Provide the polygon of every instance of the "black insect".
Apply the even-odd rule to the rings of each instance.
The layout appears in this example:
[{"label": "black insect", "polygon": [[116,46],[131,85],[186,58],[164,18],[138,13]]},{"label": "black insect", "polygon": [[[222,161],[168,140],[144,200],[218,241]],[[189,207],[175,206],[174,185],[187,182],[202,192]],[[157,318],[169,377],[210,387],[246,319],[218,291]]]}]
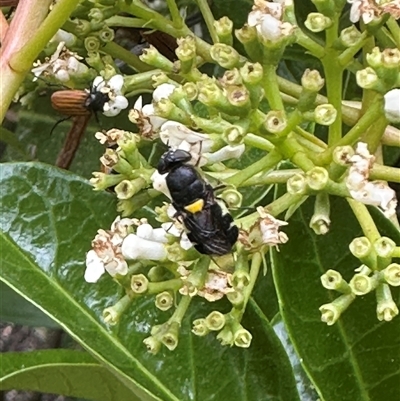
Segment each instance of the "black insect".
[{"label": "black insect", "polygon": [[191,159],[191,154],[183,150],[169,150],[162,156],[158,165],[158,173],[163,174],[168,173],[166,177],[166,181],[172,200],[172,204],[176,210],[176,217],[182,221],[186,229],[189,240],[193,243],[196,250],[203,254],[214,255],[224,255],[230,252],[238,237],[238,229],[233,223],[232,216],[227,212],[224,213],[214,194],[213,188],[207,183],[203,179],[192,165],[187,164]]}]

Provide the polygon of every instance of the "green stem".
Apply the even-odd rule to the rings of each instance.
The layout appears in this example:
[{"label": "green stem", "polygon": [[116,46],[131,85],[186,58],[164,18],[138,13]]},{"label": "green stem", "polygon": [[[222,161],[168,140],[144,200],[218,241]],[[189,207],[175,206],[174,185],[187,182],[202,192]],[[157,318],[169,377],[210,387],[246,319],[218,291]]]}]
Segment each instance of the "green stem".
[{"label": "green stem", "polygon": [[293,175],[303,172],[299,169],[288,169],[286,170],[276,170],[258,175],[255,176],[245,181],[241,186],[244,187],[258,185],[279,184],[277,183],[285,184]]},{"label": "green stem", "polygon": [[177,291],[182,285],[182,279],[178,278],[174,279],[172,279],[164,281],[158,282],[149,282],[148,285],[148,291],[146,291],[150,294],[156,294],[169,290]]},{"label": "green stem", "polygon": [[180,13],[176,3],[175,0],[167,0],[167,2],[171,17],[175,28],[177,29],[181,29],[184,25],[184,21]]},{"label": "green stem", "polygon": [[187,295],[186,296],[182,296],[182,297],[178,305],[178,306],[169,320],[169,323],[175,322],[179,324],[179,326],[180,326],[184,316],[193,298]]},{"label": "green stem", "polygon": [[344,68],[353,61],[353,58],[365,44],[368,36],[368,32],[364,31],[356,43],[350,47],[343,51],[343,53],[339,55],[338,60],[339,64]]},{"label": "green stem", "polygon": [[277,75],[276,72],[276,66],[271,64],[266,64],[268,65],[263,65],[263,87],[265,94],[266,99],[267,99],[270,106],[271,110],[284,110],[284,106],[280,94]]},{"label": "green stem", "polygon": [[380,234],[366,206],[360,202],[357,201],[351,198],[346,198],[351,208],[361,227],[364,234],[370,241],[372,244],[376,241],[381,238]]},{"label": "green stem", "polygon": [[274,201],[264,208],[265,212],[270,214],[276,217],[277,216],[281,213],[288,209],[290,206],[300,201],[304,196],[305,195],[293,195],[289,193],[286,193]]},{"label": "green stem", "polygon": [[[14,69],[15,66],[10,64],[12,58],[15,54],[20,52],[23,47],[32,37],[43,22],[48,12],[48,8],[50,4],[50,0],[43,1],[39,0],[21,0],[19,4],[8,29],[5,37],[1,44],[0,55],[0,91],[1,95],[0,108],[0,122],[2,122],[9,107],[25,76],[26,71],[21,68]],[[32,65],[33,59],[30,65]]]},{"label": "green stem", "polygon": [[243,293],[244,298],[243,302],[240,306],[240,308],[233,308],[230,314],[235,319],[240,322],[245,311],[246,307],[251,295],[256,282],[257,278],[259,274],[262,261],[262,256],[258,251],[252,255],[251,265],[249,274],[250,278],[249,284],[244,288]]},{"label": "green stem", "polygon": [[338,61],[336,51],[330,51],[324,59],[322,60],[325,74],[327,95],[330,104],[331,104],[335,107],[337,114],[335,121],[329,127],[328,145],[331,147],[339,142],[342,137],[342,110],[341,112],[342,102],[343,70]]},{"label": "green stem", "polygon": [[371,171],[370,172],[370,179],[375,180],[380,180],[400,183],[400,168],[392,167],[378,164],[374,164]]},{"label": "green stem", "polygon": [[395,247],[391,254],[392,258],[400,258],[400,247]]},{"label": "green stem", "polygon": [[196,2],[198,6],[203,17],[209,32],[213,43],[219,43],[219,38],[215,29],[214,24],[215,19],[214,18],[212,14],[208,3],[207,0],[196,0]]},{"label": "green stem", "polygon": [[[336,147],[337,146],[353,145],[372,124],[381,116],[382,112],[382,98],[374,101],[370,108],[368,109],[368,113],[364,114],[354,126],[350,130],[347,134],[336,143]],[[332,160],[332,154],[335,147],[329,147],[326,151],[316,157],[319,161],[318,165],[325,165],[329,164]]]},{"label": "green stem", "polygon": [[123,61],[130,66],[137,72],[143,72],[147,71],[154,70],[154,67],[148,65],[140,60],[138,56],[125,49],[121,46],[113,42],[108,42],[101,50],[113,57],[115,59],[119,59]]},{"label": "green stem", "polygon": [[[25,72],[29,71],[38,55],[45,47],[50,40],[65,22],[69,17],[69,16],[75,9],[80,0],[59,0],[39,27],[31,38],[26,43],[21,50],[15,53],[10,59],[10,67],[16,71],[21,72]],[[32,10],[32,14],[37,11]]]},{"label": "green stem", "polygon": [[232,176],[228,178],[225,182],[234,186],[239,187],[241,184],[261,171],[270,169],[276,166],[282,159],[282,155],[275,150],[272,151],[265,156],[256,162],[244,169],[238,172]]},{"label": "green stem", "polygon": [[254,147],[260,149],[270,152],[270,151],[274,150],[275,146],[269,141],[268,140],[257,135],[251,134],[253,133],[249,133],[245,136],[244,141],[244,143],[248,146]]},{"label": "green stem", "polygon": [[144,26],[152,28],[151,27],[151,25],[149,26],[147,21],[143,19],[120,16],[115,15],[109,18],[104,21],[107,25],[107,26],[114,27],[118,27],[139,28],[143,28]]},{"label": "green stem", "polygon": [[387,20],[386,24],[389,29],[392,36],[392,39],[395,43],[397,48],[400,49],[400,29],[397,21],[392,17],[391,17]]}]

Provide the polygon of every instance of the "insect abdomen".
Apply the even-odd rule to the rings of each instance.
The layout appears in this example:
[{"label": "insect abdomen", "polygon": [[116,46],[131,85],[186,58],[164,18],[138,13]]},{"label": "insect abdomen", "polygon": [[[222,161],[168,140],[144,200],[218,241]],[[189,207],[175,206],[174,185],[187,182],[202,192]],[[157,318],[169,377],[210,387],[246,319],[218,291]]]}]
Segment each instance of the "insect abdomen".
[{"label": "insect abdomen", "polygon": [[70,116],[77,116],[90,115],[91,111],[84,105],[89,95],[86,91],[80,90],[60,90],[62,91],[57,91],[52,94],[51,99],[52,105],[55,110],[65,115]]}]

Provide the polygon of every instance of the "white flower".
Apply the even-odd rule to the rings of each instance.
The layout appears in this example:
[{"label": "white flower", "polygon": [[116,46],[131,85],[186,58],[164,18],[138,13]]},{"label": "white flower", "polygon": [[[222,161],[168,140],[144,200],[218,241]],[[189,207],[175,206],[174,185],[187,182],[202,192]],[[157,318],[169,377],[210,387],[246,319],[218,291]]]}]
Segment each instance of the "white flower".
[{"label": "white flower", "polygon": [[111,230],[105,230],[99,229],[96,236],[92,242],[92,249],[87,253],[86,262],[86,269],[84,277],[86,281],[93,283],[97,281],[106,270],[112,277],[118,274],[124,275],[128,272],[128,267],[126,262],[121,253],[121,245],[124,239],[131,230],[130,227],[137,221],[134,219],[130,219],[126,218],[122,219],[118,216],[111,225]]},{"label": "white flower", "polygon": [[270,246],[277,246],[280,244],[285,244],[288,240],[288,236],[283,232],[279,232],[279,227],[288,225],[288,223],[277,219],[272,216],[264,211],[263,207],[258,207],[257,210],[261,217],[260,225],[260,229],[262,236],[262,242]]},{"label": "white flower", "polygon": [[121,249],[122,250],[122,254],[126,259],[131,260],[143,259],[148,260],[164,260],[167,256],[167,252],[165,247],[163,243],[149,240],[140,237],[134,234],[129,234],[123,241]]},{"label": "white flower", "polygon": [[166,83],[159,85],[154,91],[152,95],[153,99],[153,101],[158,102],[163,99],[167,99],[172,94],[176,87],[177,86],[175,86],[171,84]]},{"label": "white flower", "polygon": [[172,149],[184,149],[192,155],[192,160],[189,162],[196,165],[201,153],[211,152],[213,144],[213,140],[206,134],[199,133],[190,129],[181,123],[168,120],[161,126],[160,135],[160,139]]},{"label": "white flower", "polygon": [[352,197],[353,198],[365,204],[377,206],[381,209],[386,217],[390,217],[394,215],[396,211],[397,201],[395,191],[390,188],[384,181],[368,181],[370,170],[372,167],[375,160],[375,157],[368,152],[367,143],[359,142],[356,147],[354,155],[350,157],[347,161],[351,165],[346,180],[346,185]]},{"label": "white flower", "polygon": [[171,197],[166,181],[166,177],[168,173],[164,174],[160,174],[157,169],[156,169],[153,174],[152,173],[151,179],[153,183],[153,188],[160,192],[161,192],[171,199]]},{"label": "white flower", "polygon": [[42,64],[39,60],[34,63],[34,67],[31,71],[35,76],[34,81],[42,74],[50,74],[62,82],[66,82],[70,80],[71,76],[81,76],[88,71],[88,67],[79,61],[83,59],[78,54],[70,51],[66,48],[64,42],[60,42],[58,45],[56,50],[53,55]]},{"label": "white flower", "polygon": [[400,89],[393,89],[386,93],[384,97],[385,104],[384,108],[386,117],[390,122],[395,123],[399,123],[400,121]]},{"label": "white flower", "polygon": [[138,126],[140,134],[145,138],[149,138],[150,139],[155,138],[155,134],[156,134],[163,123],[168,120],[155,114],[154,108],[152,104],[146,104],[143,106],[142,96],[140,96],[135,103],[133,109],[129,113],[129,117],[130,121],[134,123]]},{"label": "white flower", "polygon": [[104,264],[101,258],[97,254],[94,250],[90,250],[86,256],[86,268],[84,276],[85,281],[89,283],[96,283],[99,279],[105,272]]},{"label": "white flower", "polygon": [[187,250],[193,247],[192,243],[187,236],[187,235],[182,224],[177,220],[173,221],[175,222],[171,222],[163,223],[162,226],[163,230],[168,234],[172,235],[175,237],[180,238],[180,247],[185,250]]},{"label": "white flower", "polygon": [[283,22],[284,10],[285,5],[278,2],[270,2],[262,0],[254,0],[254,4],[251,12],[249,13],[247,22],[250,27],[255,27],[260,38],[272,42],[277,42],[286,36],[290,36],[295,28],[296,27],[287,22]]},{"label": "white flower", "polygon": [[73,34],[61,29],[59,29],[50,41],[51,42],[56,42],[61,43],[59,42],[64,42],[65,45],[69,47],[73,45],[76,41],[76,36],[74,35]]},{"label": "white flower", "polygon": [[379,16],[379,10],[377,6],[372,1],[368,0],[347,0],[348,3],[351,4],[350,15],[350,21],[354,23],[358,22],[362,17],[364,24],[368,24],[373,21],[374,18]]},{"label": "white flower", "polygon": [[97,76],[94,80],[92,86],[92,91],[102,92],[108,95],[109,100],[104,103],[103,109],[103,113],[105,116],[112,117],[118,115],[120,111],[128,107],[128,101],[122,94],[122,90],[124,82],[124,79],[122,75],[114,75],[110,80],[106,81],[101,76]]},{"label": "white flower", "polygon": [[212,164],[220,162],[231,159],[240,159],[241,155],[245,152],[245,144],[234,146],[228,145],[222,148],[215,152],[202,155],[202,160],[199,165],[208,164]]}]

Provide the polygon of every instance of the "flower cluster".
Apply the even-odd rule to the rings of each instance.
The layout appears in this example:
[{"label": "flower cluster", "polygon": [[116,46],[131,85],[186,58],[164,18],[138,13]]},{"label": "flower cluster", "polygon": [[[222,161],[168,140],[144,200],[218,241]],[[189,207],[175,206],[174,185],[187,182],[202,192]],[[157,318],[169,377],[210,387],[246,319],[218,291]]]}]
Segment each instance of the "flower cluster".
[{"label": "flower cluster", "polygon": [[[73,38],[65,37],[51,57],[33,69],[34,75],[51,74],[74,85],[81,73],[94,79],[89,96],[103,96],[102,112],[111,118],[128,106],[128,97],[154,89],[149,104],[140,95],[129,112],[130,132],[116,128],[96,133],[96,138],[107,147],[101,159],[102,172],[95,172],[91,182],[96,190],[108,189],[116,194],[120,215],[109,230],[99,230],[87,255],[86,281],[94,283],[106,272],[124,289],[124,295],[117,304],[105,309],[104,321],[114,324],[130,304],[143,295],[154,295],[156,307],[163,311],[173,309],[172,315],[165,323],[154,326],[144,342],[151,352],[157,352],[162,344],[171,350],[178,346],[181,321],[194,298],[212,303],[225,297],[232,307],[228,313],[220,313],[217,306],[208,315],[193,321],[193,333],[200,336],[215,332],[222,344],[249,347],[253,336],[242,324],[242,318],[267,252],[271,250],[285,252],[288,235],[284,232],[292,215],[308,200],[313,202],[314,212],[308,224],[316,235],[328,235],[331,226],[330,197],[339,196],[347,199],[364,230],[365,237],[355,239],[349,248],[362,264],[348,283],[338,272],[330,270],[321,278],[325,288],[342,293],[335,301],[320,307],[323,322],[333,324],[356,297],[375,291],[377,298],[377,319],[389,321],[399,312],[391,297],[390,286],[398,286],[399,267],[392,259],[400,253],[393,241],[380,235],[371,218],[364,222],[365,204],[376,206],[395,223],[396,195],[386,182],[397,180],[398,169],[385,166],[379,152],[381,145],[399,146],[400,131],[387,123],[399,121],[400,54],[396,46],[398,2],[349,0],[350,22],[363,21],[360,27],[353,25],[339,32],[339,22],[344,10],[334,2],[315,2],[316,12],[310,13],[304,23],[306,30],[299,29],[293,1],[255,0],[243,27],[234,31],[232,21],[225,17],[209,25],[213,45],[206,43],[191,32],[176,9],[170,9],[173,20],[167,30],[178,37],[174,57],[168,58],[161,49],[149,45],[139,57],[119,51],[123,59],[117,62],[104,53],[115,47],[107,45],[115,36],[110,19],[115,13],[114,7],[103,5],[87,14],[77,11]],[[323,73],[316,69],[305,69],[298,85],[277,75],[278,67],[287,47],[295,43],[316,59],[320,59]],[[342,104],[342,72],[348,68],[359,87],[369,91],[359,109]],[[393,46],[368,47],[364,65],[356,57],[374,31],[383,26],[387,31],[384,36]],[[282,183],[275,199],[269,203],[255,199],[249,188],[266,186]],[[84,43],[87,67],[80,69],[80,57],[65,48],[75,38]],[[152,11],[152,27],[166,30],[165,19]],[[217,65],[219,76],[208,76],[202,66],[206,63]],[[147,71],[130,75],[126,64],[134,60],[134,69]],[[235,35],[246,53],[241,55],[233,46]],[[307,30],[328,37],[325,42],[316,41]],[[322,126],[328,133],[327,142],[316,136]],[[155,221],[143,219],[145,207]],[[135,9],[149,11],[144,5],[135,3]]]}]

